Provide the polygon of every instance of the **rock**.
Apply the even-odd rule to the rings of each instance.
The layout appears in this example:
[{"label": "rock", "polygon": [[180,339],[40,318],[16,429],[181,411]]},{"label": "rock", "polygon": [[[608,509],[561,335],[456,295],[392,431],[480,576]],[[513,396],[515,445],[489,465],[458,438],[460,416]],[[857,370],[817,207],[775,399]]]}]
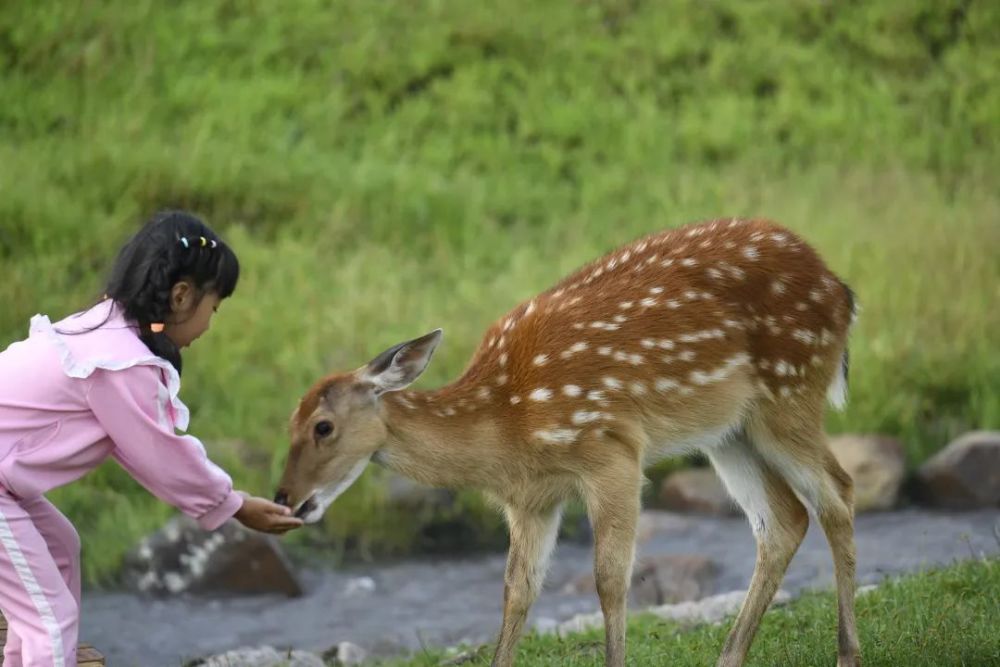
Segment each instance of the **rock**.
[{"label": "rock", "polygon": [[454,494],[451,490],[424,485],[405,477],[395,474],[390,474],[386,479],[385,485],[386,503],[390,506],[402,510],[413,512],[451,507],[454,502]]},{"label": "rock", "polygon": [[350,642],[344,641],[323,653],[323,659],[330,664],[338,667],[342,666],[346,667],[362,664],[367,658],[367,652],[360,647]]},{"label": "rock", "polygon": [[[698,555],[677,555],[667,554],[640,559],[633,569],[630,591],[630,596],[636,604],[642,606],[657,605],[697,599],[704,596],[711,587],[717,573],[716,565],[706,557]],[[596,583],[592,573],[583,573],[564,586],[563,592],[569,594],[596,593]]]},{"label": "rock", "polygon": [[[717,623],[738,612],[746,595],[746,591],[735,591],[712,596],[696,601],[690,601],[651,607],[647,611],[662,619],[686,623]],[[778,590],[772,602],[772,606],[786,604],[792,597],[787,591]]]},{"label": "rock", "polygon": [[672,555],[668,554],[642,559],[637,563],[633,571],[630,595],[636,603],[643,606],[667,604],[699,599],[705,596],[710,590],[718,572],[716,565],[709,558],[699,555]]},{"label": "rock", "polygon": [[161,530],[146,538],[124,558],[123,577],[126,586],[136,592],[160,596],[184,593],[207,594],[246,594],[278,593],[298,597],[303,591],[296,574],[276,539],[271,536],[247,529],[235,521],[229,521],[216,531],[205,531],[191,518],[181,515],[170,520]]},{"label": "rock", "polygon": [[643,544],[655,536],[661,536],[684,531],[690,527],[691,521],[679,514],[670,511],[654,510],[644,510],[640,514],[637,526],[637,534],[636,538],[637,544]]},{"label": "rock", "polygon": [[857,588],[855,593],[856,597],[862,597],[871,593],[878,589],[878,585],[874,584],[869,584]]},{"label": "rock", "polygon": [[320,656],[303,651],[280,651],[268,646],[252,648],[242,648],[207,658],[188,663],[184,667],[325,667],[324,661]]},{"label": "rock", "polygon": [[687,512],[737,516],[741,513],[735,503],[731,500],[722,483],[711,468],[694,468],[674,472],[664,479],[660,491],[660,500],[663,507],[680,512]]},{"label": "rock", "polygon": [[374,592],[376,588],[376,584],[373,578],[365,576],[350,579],[344,589],[344,595],[350,597],[362,594],[366,594]]},{"label": "rock", "polygon": [[885,436],[847,434],[831,438],[830,446],[837,460],[854,481],[854,493],[855,511],[888,510],[896,505],[900,488],[905,475],[905,457],[903,445],[897,440]]},{"label": "rock", "polygon": [[953,509],[969,509],[995,507],[1000,503],[1000,431],[976,431],[967,433],[955,440],[925,463],[918,471],[917,479],[922,497],[931,505]]}]

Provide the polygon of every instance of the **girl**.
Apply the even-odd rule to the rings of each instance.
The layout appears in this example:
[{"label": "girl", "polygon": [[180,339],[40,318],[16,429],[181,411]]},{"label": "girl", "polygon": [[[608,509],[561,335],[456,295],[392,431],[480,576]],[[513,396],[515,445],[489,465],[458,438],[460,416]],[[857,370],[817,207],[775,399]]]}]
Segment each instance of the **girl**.
[{"label": "girl", "polygon": [[79,538],[72,524],[42,495],[53,488],[75,480],[111,456],[152,493],[197,520],[202,527],[212,531],[232,517],[252,529],[279,534],[302,524],[286,507],[233,490],[231,478],[208,459],[202,443],[194,437],[174,434],[188,427],[188,410],[178,397],[182,350],[206,332],[221,300],[233,294],[240,269],[234,252],[195,216],[182,212],[163,212],[153,217],[119,252],[103,300],[91,308],[52,325],[47,317],[37,314],[31,321],[29,337],[0,353],[0,610],[8,618],[9,630],[3,664],[7,667],[75,667],[80,603]]}]

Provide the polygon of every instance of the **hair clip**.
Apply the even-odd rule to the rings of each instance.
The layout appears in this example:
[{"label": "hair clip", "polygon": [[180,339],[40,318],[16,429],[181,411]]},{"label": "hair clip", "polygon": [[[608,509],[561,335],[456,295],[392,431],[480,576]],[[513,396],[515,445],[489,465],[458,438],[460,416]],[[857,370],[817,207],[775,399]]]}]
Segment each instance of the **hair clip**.
[{"label": "hair clip", "polygon": [[213,249],[217,248],[217,241],[213,239],[213,240],[210,241],[211,248],[213,248]]},{"label": "hair clip", "polygon": [[185,237],[180,237],[179,241],[185,248],[189,248],[190,247],[188,239]]},{"label": "hair clip", "polygon": [[204,247],[207,245],[207,241],[205,237],[204,236],[200,236],[202,237],[199,237],[201,242],[201,246]]},{"label": "hair clip", "polygon": [[164,323],[150,323],[150,330],[154,333],[162,333],[164,330]]}]

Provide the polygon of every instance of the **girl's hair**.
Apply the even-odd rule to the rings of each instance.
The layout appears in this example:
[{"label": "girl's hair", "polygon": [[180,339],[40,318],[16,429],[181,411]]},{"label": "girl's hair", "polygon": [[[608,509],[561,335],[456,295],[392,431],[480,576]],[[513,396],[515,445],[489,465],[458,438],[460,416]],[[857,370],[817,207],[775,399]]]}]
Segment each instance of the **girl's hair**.
[{"label": "girl's hair", "polygon": [[180,374],[182,366],[180,350],[165,333],[152,331],[150,324],[164,322],[171,313],[170,297],[173,286],[181,280],[189,280],[202,295],[210,290],[227,299],[235,290],[239,275],[239,262],[234,252],[206,224],[193,214],[184,211],[168,210],[156,213],[120,250],[111,271],[104,293],[120,305],[126,318],[138,324],[140,338],[154,354],[170,362]]}]

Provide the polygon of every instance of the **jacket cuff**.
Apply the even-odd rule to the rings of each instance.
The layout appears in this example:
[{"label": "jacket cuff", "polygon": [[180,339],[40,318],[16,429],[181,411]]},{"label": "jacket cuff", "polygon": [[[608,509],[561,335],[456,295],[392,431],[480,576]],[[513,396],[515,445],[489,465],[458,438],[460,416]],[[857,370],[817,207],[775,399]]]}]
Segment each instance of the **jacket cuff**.
[{"label": "jacket cuff", "polygon": [[218,528],[235,514],[242,506],[244,501],[244,497],[235,491],[230,491],[223,501],[217,506],[197,519],[199,526],[204,529],[210,531]]}]

